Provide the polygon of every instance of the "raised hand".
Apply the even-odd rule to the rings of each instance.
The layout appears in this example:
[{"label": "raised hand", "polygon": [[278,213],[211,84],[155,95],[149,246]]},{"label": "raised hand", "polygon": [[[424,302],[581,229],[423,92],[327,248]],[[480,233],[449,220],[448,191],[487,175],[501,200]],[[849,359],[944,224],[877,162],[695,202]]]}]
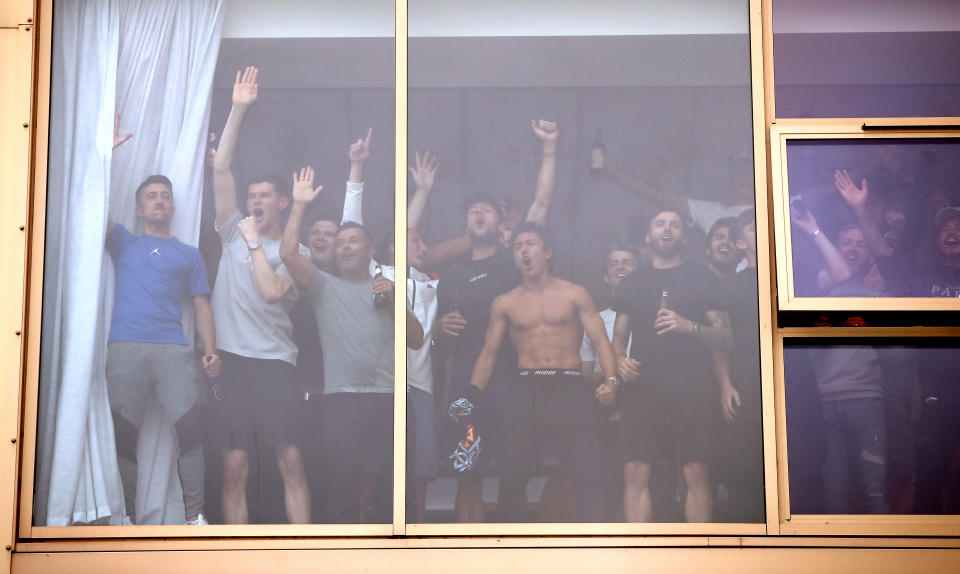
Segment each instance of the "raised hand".
[{"label": "raised hand", "polygon": [[311,203],[319,194],[323,187],[322,185],[313,188],[314,174],[314,170],[309,166],[301,169],[299,175],[295,171],[293,174],[293,183],[292,194],[294,203],[305,204]]},{"label": "raised hand", "polygon": [[558,137],[557,123],[544,120],[543,119],[537,120],[531,119],[531,126],[534,133],[541,141],[544,145],[551,144],[555,145]]},{"label": "raised hand", "polygon": [[420,152],[416,152],[415,156],[416,166],[408,168],[414,180],[417,189],[422,189],[427,193],[431,193],[435,180],[435,175],[439,166],[439,162],[436,156],[431,156],[430,152],[426,151],[421,158]]},{"label": "raised hand", "polygon": [[256,101],[258,92],[257,78],[258,74],[258,68],[249,65],[245,70],[237,72],[232,98],[232,105],[246,108]]},{"label": "raised hand", "polygon": [[862,179],[860,189],[856,186],[846,170],[836,170],[834,176],[834,181],[837,189],[851,208],[856,211],[860,211],[865,207],[869,194],[866,178]]},{"label": "raised hand", "polygon": [[802,213],[797,210],[791,209],[791,220],[796,226],[807,234],[812,235],[819,230],[817,222],[812,213],[808,210],[803,211]]},{"label": "raised hand", "polygon": [[122,144],[133,137],[133,133],[129,133],[122,136],[119,135],[119,126],[121,118],[121,114],[115,114],[115,119],[113,131],[113,148],[115,149]]},{"label": "raised hand", "polygon": [[253,216],[249,216],[242,219],[237,225],[238,230],[245,241],[249,242],[258,240],[259,236],[256,222]]},{"label": "raised hand", "polygon": [[372,135],[372,127],[369,127],[365,138],[361,138],[350,145],[348,154],[351,164],[358,163],[365,163],[369,156],[370,152],[370,143]]}]

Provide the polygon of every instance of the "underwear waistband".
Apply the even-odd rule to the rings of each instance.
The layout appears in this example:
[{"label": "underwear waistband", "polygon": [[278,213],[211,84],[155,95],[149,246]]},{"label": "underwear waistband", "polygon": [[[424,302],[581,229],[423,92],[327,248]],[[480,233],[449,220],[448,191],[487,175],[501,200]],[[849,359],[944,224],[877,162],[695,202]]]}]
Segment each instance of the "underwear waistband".
[{"label": "underwear waistband", "polygon": [[582,371],[575,369],[523,369],[519,371],[519,376],[523,377],[532,376],[550,376],[573,377],[583,377]]}]

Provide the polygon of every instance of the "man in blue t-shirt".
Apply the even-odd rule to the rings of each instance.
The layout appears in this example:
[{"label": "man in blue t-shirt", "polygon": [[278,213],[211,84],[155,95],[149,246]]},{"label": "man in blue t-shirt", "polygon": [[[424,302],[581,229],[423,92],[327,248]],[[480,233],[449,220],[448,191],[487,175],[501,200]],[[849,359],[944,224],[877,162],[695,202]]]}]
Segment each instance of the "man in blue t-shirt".
[{"label": "man in blue t-shirt", "polygon": [[[203,513],[204,458],[196,432],[183,432],[185,416],[196,405],[199,395],[195,353],[185,337],[181,323],[181,298],[189,295],[195,308],[197,329],[204,348],[202,367],[208,377],[217,377],[220,369],[220,359],[216,352],[214,321],[209,302],[210,291],[201,252],[171,236],[170,230],[174,209],[171,181],[163,175],[151,175],[136,189],[136,213],[143,223],[144,235],[133,235],[122,225],[108,221],[106,247],[113,259],[116,271],[115,300],[108,343],[106,374],[109,399],[113,413],[118,452],[128,509],[134,506],[136,472],[128,469],[136,459],[137,436],[151,395],[160,405],[169,424],[177,424],[179,448],[178,467],[183,492],[186,524],[206,524]],[[134,517],[138,524],[159,523],[163,518],[142,514],[138,508]]]}]

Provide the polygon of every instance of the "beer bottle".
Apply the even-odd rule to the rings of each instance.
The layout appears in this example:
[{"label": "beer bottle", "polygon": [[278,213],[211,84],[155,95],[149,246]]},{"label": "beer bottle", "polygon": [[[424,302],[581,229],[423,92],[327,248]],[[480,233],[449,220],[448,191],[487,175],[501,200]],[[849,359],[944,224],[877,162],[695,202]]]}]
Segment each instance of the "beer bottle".
[{"label": "beer bottle", "polygon": [[669,289],[664,285],[661,289],[660,303],[659,301],[658,311],[660,310],[669,309]]},{"label": "beer bottle", "polygon": [[[387,306],[389,302],[388,297],[386,293],[378,293],[374,295],[374,303],[375,307],[380,308]],[[377,264],[375,268],[374,280],[383,276],[381,264]]]}]

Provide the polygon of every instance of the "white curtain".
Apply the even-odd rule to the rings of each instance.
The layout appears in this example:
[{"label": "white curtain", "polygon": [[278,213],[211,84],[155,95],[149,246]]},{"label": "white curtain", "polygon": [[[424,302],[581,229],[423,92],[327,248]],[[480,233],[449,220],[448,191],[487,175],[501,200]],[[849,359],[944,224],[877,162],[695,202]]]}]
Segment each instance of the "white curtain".
[{"label": "white curtain", "polygon": [[[103,244],[107,216],[135,230],[134,189],[148,174],[165,173],[173,182],[176,210],[172,232],[182,241],[195,246],[199,235],[204,153],[212,82],[220,42],[221,0],[62,0],[55,3],[54,46],[44,288],[44,307],[37,476],[34,521],[38,525],[60,526],[80,523],[121,524],[126,518],[104,375],[106,343],[113,297],[113,266]],[[176,467],[176,447],[171,421],[163,420],[159,408],[152,408],[144,422],[138,445],[140,472],[138,495],[139,523],[183,523],[183,507]],[[112,151],[113,114],[122,114],[121,133],[133,132],[133,139]],[[192,340],[192,315],[185,313],[184,325]]]}]

